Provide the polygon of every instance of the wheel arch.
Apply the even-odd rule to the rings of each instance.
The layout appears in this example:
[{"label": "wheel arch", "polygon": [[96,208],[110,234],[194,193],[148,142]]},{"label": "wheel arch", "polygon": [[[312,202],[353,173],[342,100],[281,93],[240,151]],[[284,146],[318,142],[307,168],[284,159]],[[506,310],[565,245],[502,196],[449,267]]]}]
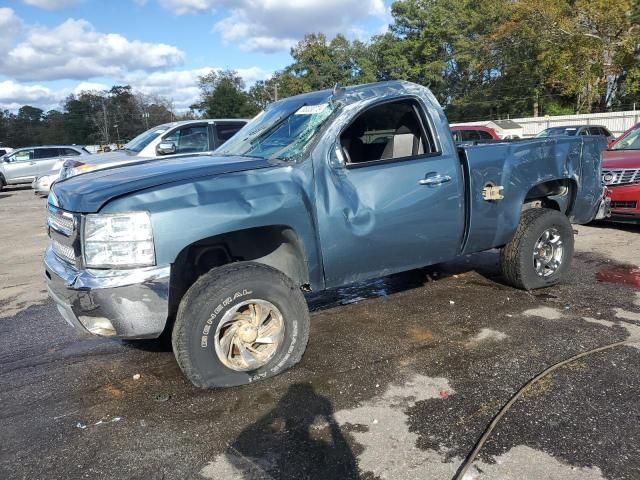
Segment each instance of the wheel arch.
[{"label": "wheel arch", "polygon": [[558,179],[548,180],[539,183],[531,187],[525,196],[522,206],[522,211],[532,208],[548,208],[557,210],[569,217],[575,202],[577,188],[577,184],[574,179],[568,178],[562,178]]},{"label": "wheel arch", "polygon": [[282,272],[298,286],[307,289],[311,283],[309,269],[303,240],[292,227],[285,225],[269,225],[243,229],[203,238],[184,247],[177,256],[171,267],[169,310],[170,317],[175,315],[182,298],[191,285],[204,274],[214,268],[239,261],[251,261],[269,266]]}]

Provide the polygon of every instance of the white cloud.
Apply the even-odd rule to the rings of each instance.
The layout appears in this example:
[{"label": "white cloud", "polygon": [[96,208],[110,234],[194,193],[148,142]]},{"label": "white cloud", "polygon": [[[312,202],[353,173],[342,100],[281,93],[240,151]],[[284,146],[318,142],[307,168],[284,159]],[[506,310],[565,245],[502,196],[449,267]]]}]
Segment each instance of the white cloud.
[{"label": "white cloud", "polygon": [[0,82],[0,109],[16,110],[25,104],[36,106],[48,110],[55,107],[63,97],[60,94],[43,85],[25,85],[9,80]]},{"label": "white cloud", "polygon": [[221,4],[226,2],[219,0],[159,0],[164,7],[171,10],[179,15],[194,13],[202,13],[213,10]]},{"label": "white cloud", "polygon": [[0,52],[5,52],[13,45],[15,40],[21,31],[23,26],[21,19],[17,16],[13,10],[9,8],[0,7]]},{"label": "white cloud", "polygon": [[[133,89],[149,95],[158,95],[172,100],[176,110],[187,110],[199,97],[198,79],[212,70],[220,70],[213,67],[206,67],[197,69],[162,72],[157,72],[146,75],[139,73],[131,74],[125,77],[123,82],[131,85]],[[238,74],[250,85],[269,76],[269,72],[258,67],[251,67],[243,69],[237,69]]]},{"label": "white cloud", "polygon": [[226,9],[229,13],[214,25],[214,30],[219,33],[226,42],[238,44],[244,50],[256,50],[268,52],[289,49],[307,33],[322,32],[330,36],[343,32],[359,32],[358,23],[372,16],[386,18],[387,12],[383,0],[196,0],[160,0],[161,4],[178,14],[203,13],[216,9]]},{"label": "white cloud", "polygon": [[[213,67],[195,69],[147,73],[138,72],[127,74],[114,80],[114,84],[130,84],[134,91],[138,91],[148,95],[158,95],[171,100],[176,111],[184,111],[197,101],[200,91],[198,87],[198,79],[212,70],[221,70]],[[60,105],[68,95],[72,93],[77,94],[83,91],[98,91],[109,90],[113,85],[93,82],[81,82],[74,86],[55,89],[39,84],[31,85],[8,80],[0,82],[0,109],[6,109],[14,111],[26,104],[47,110],[54,109],[60,109]],[[238,74],[242,77],[249,86],[257,81],[268,78],[270,73],[258,67],[252,67],[237,70]]]},{"label": "white cloud", "polygon": [[87,79],[92,77],[105,76],[117,77],[131,71],[154,71],[181,64],[184,59],[184,52],[171,45],[130,40],[119,34],[97,32],[87,20],[69,19],[53,29],[42,27],[33,27],[29,29],[24,39],[0,57],[0,73],[15,79],[32,81],[39,80],[70,79]]},{"label": "white cloud", "polygon": [[108,90],[112,87],[101,83],[89,82],[81,82],[73,88],[72,92],[75,94],[79,94],[80,92],[87,91],[101,91]]},{"label": "white cloud", "polygon": [[82,0],[23,0],[23,3],[32,6],[48,10],[56,10],[78,5]]}]

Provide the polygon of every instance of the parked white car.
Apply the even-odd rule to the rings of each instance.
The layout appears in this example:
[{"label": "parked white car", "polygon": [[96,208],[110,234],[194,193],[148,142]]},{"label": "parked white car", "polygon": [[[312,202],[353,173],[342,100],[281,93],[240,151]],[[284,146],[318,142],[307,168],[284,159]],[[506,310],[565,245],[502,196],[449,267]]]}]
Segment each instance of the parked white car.
[{"label": "parked white car", "polygon": [[59,170],[47,175],[41,176],[37,178],[33,181],[32,186],[35,195],[39,196],[44,197],[48,196],[51,186],[59,177]]},{"label": "parked white car", "polygon": [[124,149],[118,151],[93,155],[89,158],[79,158],[67,160],[60,172],[60,180],[85,172],[156,158],[187,156],[199,153],[204,154],[211,153],[238,132],[249,121],[242,119],[210,119],[208,120],[197,120],[183,121],[164,124],[154,127],[142,133],[125,145]]}]

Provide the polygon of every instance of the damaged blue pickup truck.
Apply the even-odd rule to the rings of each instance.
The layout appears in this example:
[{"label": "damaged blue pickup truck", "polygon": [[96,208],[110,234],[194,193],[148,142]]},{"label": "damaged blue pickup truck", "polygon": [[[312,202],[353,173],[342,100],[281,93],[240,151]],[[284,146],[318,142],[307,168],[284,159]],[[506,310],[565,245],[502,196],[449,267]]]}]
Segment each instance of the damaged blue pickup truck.
[{"label": "damaged blue pickup truck", "polygon": [[81,331],[99,335],[135,339],[170,335],[178,365],[195,385],[206,388],[244,384],[276,375],[301,360],[309,334],[309,314],[304,294],[450,260],[461,255],[499,247],[504,279],[517,288],[534,289],[557,284],[569,270],[574,246],[572,225],[591,222],[605,207],[600,169],[603,140],[593,137],[566,137],[455,148],[444,112],[428,89],[411,83],[395,81],[315,92],[290,98],[272,104],[213,154],[143,162],[79,175],[56,183],[48,200],[49,245],[43,262],[49,291],[65,321]]}]

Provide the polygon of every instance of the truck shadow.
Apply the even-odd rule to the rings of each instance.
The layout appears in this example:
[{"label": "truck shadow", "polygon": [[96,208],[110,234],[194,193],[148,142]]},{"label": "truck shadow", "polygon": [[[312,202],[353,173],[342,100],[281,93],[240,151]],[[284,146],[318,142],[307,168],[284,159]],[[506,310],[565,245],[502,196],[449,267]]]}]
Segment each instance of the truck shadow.
[{"label": "truck shadow", "polygon": [[358,468],[355,456],[335,419],[333,406],[328,398],[317,393],[310,383],[298,383],[290,386],[287,392],[280,400],[273,409],[239,434],[235,441],[228,447],[225,457],[245,479],[303,478],[312,480],[332,478],[349,480],[359,478]]},{"label": "truck shadow", "polygon": [[355,303],[367,299],[387,296],[405,291],[423,287],[428,283],[474,271],[500,288],[508,288],[501,275],[499,264],[499,254],[497,250],[493,250],[461,257],[449,262],[356,283],[347,286],[316,293],[310,292],[306,297],[311,311],[319,311],[343,305]]}]

